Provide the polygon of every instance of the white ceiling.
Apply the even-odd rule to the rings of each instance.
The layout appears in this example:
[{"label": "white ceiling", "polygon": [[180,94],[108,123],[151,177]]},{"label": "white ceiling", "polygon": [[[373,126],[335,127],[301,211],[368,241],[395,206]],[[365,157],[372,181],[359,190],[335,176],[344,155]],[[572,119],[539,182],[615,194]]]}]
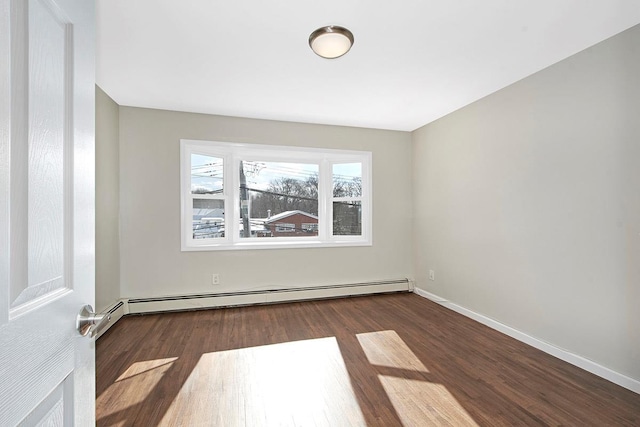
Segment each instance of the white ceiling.
[{"label": "white ceiling", "polygon": [[[408,0],[392,1],[370,0],[98,0],[97,83],[120,105],[245,117],[411,131],[626,29],[640,23],[640,0]],[[308,47],[308,36],[314,29],[327,25],[342,25],[354,32],[355,44],[347,55],[331,61],[318,57]]]}]

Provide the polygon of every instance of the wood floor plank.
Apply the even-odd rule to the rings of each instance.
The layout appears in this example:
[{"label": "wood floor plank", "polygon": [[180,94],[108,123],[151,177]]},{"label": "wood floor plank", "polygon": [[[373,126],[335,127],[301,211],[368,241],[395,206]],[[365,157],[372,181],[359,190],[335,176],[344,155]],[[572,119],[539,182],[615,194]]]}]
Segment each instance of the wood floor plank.
[{"label": "wood floor plank", "polygon": [[616,426],[640,426],[640,396],[411,293],[259,306],[124,317],[97,342],[97,425],[102,426],[307,426],[395,426],[468,425],[491,426],[537,425]]}]

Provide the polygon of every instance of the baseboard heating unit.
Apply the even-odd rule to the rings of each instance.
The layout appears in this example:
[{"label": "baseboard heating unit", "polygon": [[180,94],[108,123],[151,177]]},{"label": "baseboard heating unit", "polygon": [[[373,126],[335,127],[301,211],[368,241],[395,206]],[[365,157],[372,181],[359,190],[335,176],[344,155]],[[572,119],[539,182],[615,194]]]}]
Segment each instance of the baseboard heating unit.
[{"label": "baseboard heating unit", "polygon": [[413,292],[413,281],[406,279],[322,286],[263,290],[239,292],[184,295],[148,298],[132,298],[127,301],[128,309],[127,314],[135,314],[155,312],[188,310],[223,307],[276,303],[283,302],[342,297],[395,292]]},{"label": "baseboard heating unit", "polygon": [[108,323],[98,331],[96,339],[102,335],[111,327],[121,318],[127,313],[126,300],[118,300],[100,314],[109,314],[111,317]]}]

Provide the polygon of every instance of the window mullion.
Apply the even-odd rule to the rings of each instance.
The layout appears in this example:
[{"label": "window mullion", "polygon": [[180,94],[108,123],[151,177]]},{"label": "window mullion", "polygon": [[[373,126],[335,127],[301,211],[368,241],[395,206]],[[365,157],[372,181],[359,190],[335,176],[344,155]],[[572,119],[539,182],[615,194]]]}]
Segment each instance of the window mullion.
[{"label": "window mullion", "polygon": [[239,203],[239,158],[235,155],[230,155],[228,158],[228,168],[225,169],[225,184],[227,184],[225,194],[229,206],[227,211],[229,215],[225,215],[225,228],[230,243],[235,244],[239,242]]},{"label": "window mullion", "polygon": [[319,207],[318,211],[319,221],[318,233],[321,241],[325,241],[329,240],[331,231],[331,211],[332,203],[331,199],[332,195],[332,171],[331,173],[332,164],[328,160],[323,159],[320,164],[319,189],[318,193],[319,197]]}]

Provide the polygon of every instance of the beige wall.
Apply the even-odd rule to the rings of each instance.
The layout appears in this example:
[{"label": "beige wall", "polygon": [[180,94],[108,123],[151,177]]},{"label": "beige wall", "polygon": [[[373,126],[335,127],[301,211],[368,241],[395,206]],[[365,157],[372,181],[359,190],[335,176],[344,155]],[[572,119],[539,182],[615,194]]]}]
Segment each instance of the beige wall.
[{"label": "beige wall", "polygon": [[[208,292],[224,292],[356,282],[372,280],[412,277],[411,215],[412,211],[411,180],[411,133],[291,123],[204,115],[125,107],[120,107],[121,297],[147,297]],[[373,247],[272,250],[196,252],[180,252],[179,142],[181,138],[373,151],[373,208],[374,214]],[[211,286],[212,273],[220,273],[221,286]]]},{"label": "beige wall", "polygon": [[[415,205],[415,270],[418,286],[453,302],[640,381],[640,25],[633,28],[420,129],[413,133]],[[436,281],[428,280],[428,269],[435,269]]]},{"label": "beige wall", "polygon": [[96,85],[96,310],[101,311],[120,297],[120,263],[119,238],[119,106]]}]

